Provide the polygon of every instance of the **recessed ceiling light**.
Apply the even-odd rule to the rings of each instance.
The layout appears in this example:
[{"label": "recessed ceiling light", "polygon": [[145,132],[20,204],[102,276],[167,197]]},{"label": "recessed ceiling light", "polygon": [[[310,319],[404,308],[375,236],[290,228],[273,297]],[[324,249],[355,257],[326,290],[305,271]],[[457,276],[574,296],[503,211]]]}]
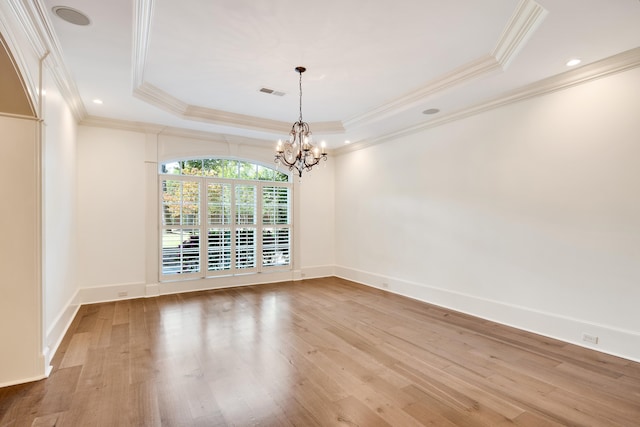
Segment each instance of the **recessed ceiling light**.
[{"label": "recessed ceiling light", "polygon": [[95,99],[94,98],[93,103],[101,105],[102,103],[103,105],[103,101],[100,99]]},{"label": "recessed ceiling light", "polygon": [[345,140],[344,144],[345,142],[345,144],[349,144],[352,142],[349,140]]},{"label": "recessed ceiling light", "polygon": [[422,111],[424,112],[422,113],[426,115],[431,115],[436,114],[440,112],[440,110],[436,108],[433,108]]},{"label": "recessed ceiling light", "polygon": [[581,60],[577,58],[576,58],[569,60],[566,64],[566,66],[570,67],[575,66],[581,63]]},{"label": "recessed ceiling light", "polygon": [[91,22],[89,18],[83,13],[78,10],[65,6],[56,6],[52,8],[54,14],[65,21],[75,25],[84,26],[89,25]]}]

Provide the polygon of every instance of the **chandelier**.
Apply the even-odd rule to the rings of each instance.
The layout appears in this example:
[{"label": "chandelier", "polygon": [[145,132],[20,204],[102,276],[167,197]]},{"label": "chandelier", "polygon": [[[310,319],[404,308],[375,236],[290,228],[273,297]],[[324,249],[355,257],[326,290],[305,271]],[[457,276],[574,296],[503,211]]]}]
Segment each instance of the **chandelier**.
[{"label": "chandelier", "polygon": [[275,163],[281,163],[289,167],[290,172],[295,168],[298,172],[300,179],[304,170],[311,171],[313,167],[318,164],[321,159],[327,160],[326,148],[323,141],[321,148],[313,145],[311,132],[308,123],[304,122],[302,118],[302,73],[306,71],[306,67],[295,67],[295,71],[299,73],[299,116],[298,121],[293,124],[289,137],[285,142],[279,140],[277,144],[275,159]]}]

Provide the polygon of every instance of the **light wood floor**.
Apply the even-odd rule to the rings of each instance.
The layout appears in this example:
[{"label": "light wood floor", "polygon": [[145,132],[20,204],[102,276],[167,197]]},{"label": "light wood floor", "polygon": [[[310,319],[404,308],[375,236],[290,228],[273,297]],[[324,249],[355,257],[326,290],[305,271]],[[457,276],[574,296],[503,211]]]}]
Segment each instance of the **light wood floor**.
[{"label": "light wood floor", "polygon": [[175,295],[82,306],[55,357],[53,374],[45,381],[0,389],[0,426],[227,426],[340,426],[493,426],[506,425],[545,426],[552,425],[627,426],[640,425],[640,364],[541,337],[334,278]]}]

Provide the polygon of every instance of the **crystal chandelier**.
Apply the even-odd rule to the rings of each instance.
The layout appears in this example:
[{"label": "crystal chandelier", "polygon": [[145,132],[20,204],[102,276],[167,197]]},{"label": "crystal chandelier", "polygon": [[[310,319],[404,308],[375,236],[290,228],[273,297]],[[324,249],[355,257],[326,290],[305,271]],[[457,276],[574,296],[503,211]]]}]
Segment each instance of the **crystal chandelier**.
[{"label": "crystal chandelier", "polygon": [[284,142],[280,139],[277,144],[275,159],[275,163],[281,163],[289,167],[289,170],[297,169],[300,179],[304,170],[311,171],[312,167],[318,164],[321,159],[327,160],[327,152],[323,141],[321,148],[314,146],[312,142],[312,134],[307,123],[302,120],[302,73],[306,71],[306,68],[300,66],[295,68],[299,75],[299,120],[293,124],[289,135],[289,139]]}]

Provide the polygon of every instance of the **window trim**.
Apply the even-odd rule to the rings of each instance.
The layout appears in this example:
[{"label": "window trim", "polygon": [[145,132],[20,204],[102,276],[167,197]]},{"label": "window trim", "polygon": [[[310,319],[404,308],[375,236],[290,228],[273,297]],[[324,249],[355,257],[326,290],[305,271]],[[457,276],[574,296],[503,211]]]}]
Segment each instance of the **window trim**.
[{"label": "window trim", "polygon": [[[292,271],[294,267],[294,188],[291,178],[287,181],[251,180],[192,175],[170,174],[160,172],[162,164],[170,163],[176,160],[169,160],[159,164],[158,171],[158,234],[159,238],[158,249],[159,266],[158,271],[159,282],[169,282],[194,278],[205,279],[210,278],[272,272]],[[199,226],[181,225],[175,228],[186,229],[195,228],[199,229],[200,237],[199,253],[200,259],[200,270],[194,273],[184,272],[169,274],[163,273],[163,238],[164,230],[173,227],[163,225],[164,221],[163,198],[163,180],[174,180],[194,182],[198,182],[200,191],[199,210]],[[229,229],[231,233],[231,269],[209,270],[208,246],[209,228]],[[207,191],[210,183],[230,184],[231,188],[231,211],[229,224],[208,224],[208,200]],[[288,228],[289,254],[288,264],[282,265],[264,265],[263,242],[264,230],[268,228]],[[288,203],[287,207],[289,220],[287,224],[265,223],[263,217],[263,195],[264,187],[280,187],[288,188]],[[255,266],[250,268],[237,268],[236,263],[236,248],[237,230],[246,226],[254,228],[256,233],[255,258]],[[235,209],[236,187],[240,185],[250,185],[256,187],[256,197],[255,224],[238,224]]]}]

